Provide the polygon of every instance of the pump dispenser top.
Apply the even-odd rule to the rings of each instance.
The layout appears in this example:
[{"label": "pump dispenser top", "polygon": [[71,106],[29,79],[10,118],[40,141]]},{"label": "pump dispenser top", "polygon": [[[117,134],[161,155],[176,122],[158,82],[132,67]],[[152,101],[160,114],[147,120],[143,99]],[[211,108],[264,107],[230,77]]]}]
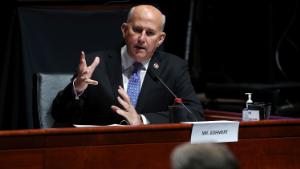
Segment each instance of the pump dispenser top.
[{"label": "pump dispenser top", "polygon": [[253,93],[245,93],[245,95],[248,95],[248,100],[246,102],[246,108],[248,108],[248,105],[253,103],[252,98],[251,100],[252,94]]}]

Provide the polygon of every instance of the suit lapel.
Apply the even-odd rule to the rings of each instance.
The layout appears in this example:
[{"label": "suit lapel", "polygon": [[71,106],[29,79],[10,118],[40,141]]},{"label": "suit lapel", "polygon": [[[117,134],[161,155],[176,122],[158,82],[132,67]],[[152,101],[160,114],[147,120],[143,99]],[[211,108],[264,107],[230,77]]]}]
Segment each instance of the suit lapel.
[{"label": "suit lapel", "polygon": [[107,71],[111,85],[113,93],[114,93],[115,99],[118,95],[118,87],[119,85],[123,86],[122,75],[121,57],[119,53],[116,51],[109,53],[106,65]]},{"label": "suit lapel", "polygon": [[139,96],[136,108],[139,113],[146,113],[144,112],[140,112],[143,108],[145,104],[146,103],[152,99],[147,97],[147,93],[151,92],[152,89],[153,91],[153,85],[154,87],[157,83],[157,79],[148,71],[152,72],[151,71],[155,73],[155,74],[159,76],[161,72],[162,68],[161,62],[162,58],[161,55],[160,55],[156,52],[154,56],[152,58],[149,64],[146,74]]}]

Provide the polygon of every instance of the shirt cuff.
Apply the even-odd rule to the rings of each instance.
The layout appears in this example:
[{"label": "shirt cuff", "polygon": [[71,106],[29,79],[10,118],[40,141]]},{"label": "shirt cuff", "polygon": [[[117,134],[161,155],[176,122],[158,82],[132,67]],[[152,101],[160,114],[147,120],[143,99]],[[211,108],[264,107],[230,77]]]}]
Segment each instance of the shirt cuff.
[{"label": "shirt cuff", "polygon": [[144,125],[149,124],[150,124],[150,121],[142,114],[140,114],[140,115],[142,119],[143,124],[146,124]]},{"label": "shirt cuff", "polygon": [[83,93],[84,92],[78,93],[76,91],[75,86],[74,82],[75,84],[76,77],[73,81],[73,92],[75,96],[75,100],[79,100],[79,98]]}]

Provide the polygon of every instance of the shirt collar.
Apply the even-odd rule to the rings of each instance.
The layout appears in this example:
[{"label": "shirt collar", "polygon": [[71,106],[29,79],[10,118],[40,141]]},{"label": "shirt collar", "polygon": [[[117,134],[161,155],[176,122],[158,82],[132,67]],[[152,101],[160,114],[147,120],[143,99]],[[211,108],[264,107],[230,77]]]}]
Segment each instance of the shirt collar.
[{"label": "shirt collar", "polygon": [[[122,70],[123,72],[127,70],[132,66],[135,61],[131,56],[130,57],[127,50],[127,46],[125,44],[121,49],[121,56]],[[141,64],[143,65],[142,70],[147,70],[150,60],[151,59],[148,59],[144,61]]]}]

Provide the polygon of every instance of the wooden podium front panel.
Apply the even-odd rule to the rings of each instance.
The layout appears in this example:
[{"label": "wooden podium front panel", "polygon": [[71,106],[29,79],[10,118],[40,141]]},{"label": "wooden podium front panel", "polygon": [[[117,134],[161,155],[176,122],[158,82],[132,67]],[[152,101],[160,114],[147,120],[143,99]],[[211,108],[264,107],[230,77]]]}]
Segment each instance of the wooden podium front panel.
[{"label": "wooden podium front panel", "polygon": [[191,133],[191,125],[187,124],[167,124],[163,125],[133,126],[111,127],[79,128],[51,129],[41,130],[5,131],[0,132],[0,164],[0,169],[37,169],[41,168],[46,169],[64,169],[68,168],[77,169],[102,168],[108,169],[121,168],[128,168],[132,169],[149,168],[166,169],[170,168],[169,159],[170,154],[175,146],[183,142],[189,141]]},{"label": "wooden podium front panel", "polygon": [[[237,143],[226,143],[233,152],[238,160],[242,169],[293,169],[300,168],[300,119],[293,119],[285,117],[271,116],[271,120],[264,120],[252,122],[241,122],[239,130],[239,139]],[[242,121],[242,113],[229,112],[225,112],[212,110],[205,110],[206,120],[231,120]]]},{"label": "wooden podium front panel", "polygon": [[237,143],[228,143],[228,145],[235,155],[239,161],[242,169],[291,169],[300,168],[300,163],[299,159],[300,155],[300,120],[291,120],[265,120],[253,122],[241,122],[240,124],[239,139]]},{"label": "wooden podium front panel", "polygon": [[169,163],[169,158],[171,150],[179,143],[160,143],[152,144],[138,144],[118,145],[98,146],[94,147],[90,147],[60,148],[51,149],[47,150],[45,159],[48,159],[45,168],[66,168],[78,169],[101,168],[108,169],[129,168],[127,169],[156,168],[166,169],[170,168]]},{"label": "wooden podium front panel", "polygon": [[43,165],[44,159],[43,150],[37,149],[19,149],[17,150],[0,150],[0,168],[3,169],[43,169]]},{"label": "wooden podium front panel", "polygon": [[[114,127],[86,128],[76,129],[65,129],[65,132],[58,129],[49,130],[49,134],[47,137],[47,149],[45,155],[46,162],[44,167],[48,169],[56,168],[58,169],[67,168],[79,169],[94,168],[128,168],[132,169],[149,168],[166,169],[170,168],[169,159],[170,153],[176,145],[189,140],[190,134],[190,125],[183,125],[177,124],[171,125],[166,125],[136,126]],[[58,134],[57,132],[62,132]]]},{"label": "wooden podium front panel", "polygon": [[9,131],[0,131],[0,169],[43,169],[44,161],[44,152],[45,138],[43,130],[13,130]]},{"label": "wooden podium front panel", "polygon": [[254,169],[252,168],[259,169],[293,169],[300,168],[300,163],[299,159],[300,155],[300,149],[299,145],[300,141],[300,138],[275,138],[273,139],[253,139],[241,140],[237,143],[228,143],[229,147],[235,155],[239,162],[242,169]]},{"label": "wooden podium front panel", "polygon": [[[169,156],[174,147],[179,144],[190,141],[192,125],[188,124],[164,124],[160,125],[131,126],[111,127],[75,128],[36,130],[4,131],[0,131],[0,169],[64,169],[68,168],[77,169],[103,168],[108,169],[122,168],[139,169],[141,168],[170,169],[170,165]],[[291,169],[300,168],[300,120],[267,120],[255,122],[241,122],[239,129],[239,142],[227,143],[231,150],[235,154],[241,165],[241,169]]]}]

